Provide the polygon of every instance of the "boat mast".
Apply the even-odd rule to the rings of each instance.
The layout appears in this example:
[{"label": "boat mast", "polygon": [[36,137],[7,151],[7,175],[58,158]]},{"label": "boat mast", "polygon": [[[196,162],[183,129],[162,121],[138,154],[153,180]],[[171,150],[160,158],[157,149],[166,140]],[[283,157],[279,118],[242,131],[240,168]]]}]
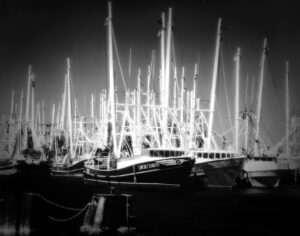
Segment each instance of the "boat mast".
[{"label": "boat mast", "polygon": [[9,127],[11,133],[12,122],[13,123],[14,108],[14,95],[15,97],[14,92],[14,88],[12,91],[11,101],[11,105],[10,120],[10,126]]},{"label": "boat mast", "polygon": [[164,103],[165,89],[165,52],[165,13],[163,12],[161,16],[162,24],[162,26],[160,34],[160,47],[161,61],[160,78],[160,97],[161,105],[165,104]]},{"label": "boat mast", "polygon": [[113,153],[118,156],[118,152],[116,140],[116,127],[115,106],[115,89],[114,80],[113,59],[113,55],[112,34],[112,13],[111,2],[108,2],[108,6],[107,31],[108,51],[108,66],[109,86],[109,91],[110,111],[110,115],[111,115],[110,119],[112,126],[113,149]]},{"label": "boat mast", "polygon": [[31,106],[32,110],[31,109],[32,115],[31,113],[32,125],[31,129],[32,131],[32,138],[34,135],[34,129],[35,123],[34,114],[35,100],[34,102],[35,93],[34,95],[35,89],[35,80],[34,75],[32,72],[31,80],[32,94],[31,92],[32,97],[31,100],[32,98],[31,102],[32,102]]},{"label": "boat mast", "polygon": [[21,155],[22,143],[22,123],[23,107],[23,102],[24,98],[23,93],[23,89],[21,90],[20,99],[20,107],[19,122],[19,141],[20,139],[19,144],[20,144],[19,147],[19,155]]},{"label": "boat mast", "polygon": [[237,48],[237,52],[235,57],[236,65],[236,75],[235,92],[235,137],[235,149],[237,153],[239,150],[239,144],[238,140],[239,132],[239,92],[240,74],[240,48]]},{"label": "boat mast", "polygon": [[42,101],[42,134],[44,134],[45,130],[45,104],[43,99]]},{"label": "boat mast", "polygon": [[289,63],[290,62],[286,61],[286,155],[289,156],[290,156],[289,141],[289,122],[290,118],[289,109]]},{"label": "boat mast", "polygon": [[68,105],[68,123],[69,133],[70,149],[70,153],[72,159],[73,157],[73,140],[72,123],[71,105],[70,82],[70,60],[71,59],[67,58],[67,87]]},{"label": "boat mast", "polygon": [[244,147],[247,155],[248,153],[248,143],[249,127],[249,116],[248,99],[248,86],[249,78],[247,73],[246,80],[246,86],[245,105],[246,103],[245,112],[245,123],[246,121],[245,128],[245,140]]},{"label": "boat mast", "polygon": [[62,97],[62,101],[61,116],[61,129],[64,129],[65,115],[65,108],[67,89],[67,75],[65,75],[65,79],[64,92]]},{"label": "boat mast", "polygon": [[209,113],[210,111],[208,126],[208,132],[207,149],[210,149],[211,147],[212,133],[212,129],[214,117],[215,107],[216,89],[218,76],[219,58],[220,51],[221,37],[221,26],[222,20],[220,17],[218,20],[217,34],[216,41],[215,55],[214,60],[213,74],[212,81],[212,85],[210,97],[210,102]]},{"label": "boat mast", "polygon": [[51,149],[52,147],[52,141],[53,133],[54,125],[55,111],[55,104],[53,104],[52,111],[51,126],[50,136],[51,140],[50,139],[51,143]]},{"label": "boat mast", "polygon": [[29,109],[30,93],[31,77],[31,65],[29,65],[28,74],[27,90],[26,106],[26,114],[25,119],[26,125],[27,127],[27,123],[29,119]]},{"label": "boat mast", "polygon": [[182,126],[183,124],[183,114],[184,110],[183,112],[184,104],[184,89],[185,71],[183,66],[182,68],[182,72],[181,85],[181,89],[180,104],[181,108],[180,106],[180,120]]},{"label": "boat mast", "polygon": [[147,119],[150,123],[150,92],[151,76],[151,65],[149,65],[148,68],[147,83]]},{"label": "boat mast", "polygon": [[168,118],[169,98],[169,91],[170,71],[170,67],[171,47],[171,38],[172,18],[172,8],[169,8],[168,15],[167,35],[166,50],[165,72],[165,75],[162,70],[163,86],[164,86],[163,107],[163,145],[165,148],[169,140],[167,142],[168,136]]},{"label": "boat mast", "polygon": [[267,38],[265,38],[264,41],[263,47],[263,51],[261,63],[260,77],[258,95],[257,112],[256,127],[256,131],[254,149],[254,155],[259,155],[258,152],[259,131],[259,130],[261,114],[262,93],[263,91],[264,73],[264,66],[267,50]]},{"label": "boat mast", "polygon": [[171,47],[172,21],[172,8],[169,8],[168,15],[167,33],[166,52],[166,56],[165,79],[165,107],[169,108],[169,93],[170,75],[170,65],[171,51]]}]

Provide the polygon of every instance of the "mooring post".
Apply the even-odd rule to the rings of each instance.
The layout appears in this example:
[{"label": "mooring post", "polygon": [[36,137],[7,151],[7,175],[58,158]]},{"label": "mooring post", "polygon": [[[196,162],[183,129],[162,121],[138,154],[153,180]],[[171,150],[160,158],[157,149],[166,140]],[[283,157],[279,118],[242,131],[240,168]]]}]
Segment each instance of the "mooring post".
[{"label": "mooring post", "polygon": [[94,219],[96,211],[97,203],[95,197],[93,197],[90,203],[85,216],[84,219],[83,224],[80,229],[81,232],[91,232],[92,226]]},{"label": "mooring post", "polygon": [[101,228],[104,217],[105,206],[106,198],[104,196],[100,196],[98,202],[93,224],[92,231],[96,232],[100,232],[102,231]]},{"label": "mooring post", "polygon": [[27,193],[21,197],[20,201],[21,201],[20,209],[20,213],[19,230],[19,234],[23,235],[27,235],[30,234],[31,230],[31,211],[32,195],[31,193]]}]

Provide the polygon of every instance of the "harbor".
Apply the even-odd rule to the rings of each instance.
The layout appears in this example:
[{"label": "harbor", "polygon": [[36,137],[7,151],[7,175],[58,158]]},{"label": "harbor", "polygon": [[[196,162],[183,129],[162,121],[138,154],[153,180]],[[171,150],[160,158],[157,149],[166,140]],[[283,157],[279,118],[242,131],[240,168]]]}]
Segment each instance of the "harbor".
[{"label": "harbor", "polygon": [[[279,28],[273,31],[261,22],[268,21],[267,15],[258,14],[258,20],[250,23],[248,13],[240,16],[249,28],[228,13],[221,14],[218,10],[234,5],[234,0],[226,5],[219,3],[189,3],[196,8],[192,10],[181,2],[156,3],[147,10],[135,0],[79,3],[57,5],[53,2],[41,6],[34,0],[28,4],[3,3],[3,20],[17,32],[2,38],[3,43],[15,48],[23,37],[29,39],[23,53],[3,48],[1,79],[0,166],[0,235],[38,235],[43,234],[80,235],[220,235],[298,234],[297,224],[300,192],[300,99],[297,92],[300,85],[297,79],[298,55],[285,44],[287,34],[277,35],[290,29],[281,27],[295,15],[284,15],[273,23]],[[32,31],[39,32],[37,43],[30,33],[19,38],[11,36],[23,31],[18,15],[28,16],[26,22],[32,22]],[[193,28],[196,37],[205,37],[200,44],[187,35],[185,22],[193,26],[198,22],[203,28]],[[127,12],[136,13],[141,22],[135,24],[137,29],[144,24],[150,26],[137,32]],[[203,6],[202,15],[194,16],[199,20],[192,23],[190,16]],[[19,57],[15,71],[11,62],[12,57]],[[254,36],[251,41],[243,39],[243,32]],[[272,15],[281,12],[276,3]],[[199,19],[206,16],[209,20],[205,23]],[[289,31],[292,36],[298,37],[297,32]],[[47,19],[54,13],[58,18]],[[260,7],[267,8],[268,0]],[[41,50],[46,54],[37,58]],[[249,9],[256,6],[247,2]],[[32,54],[27,52],[27,46],[32,49]],[[146,37],[141,41],[135,37]],[[42,24],[52,26],[47,29]]]}]

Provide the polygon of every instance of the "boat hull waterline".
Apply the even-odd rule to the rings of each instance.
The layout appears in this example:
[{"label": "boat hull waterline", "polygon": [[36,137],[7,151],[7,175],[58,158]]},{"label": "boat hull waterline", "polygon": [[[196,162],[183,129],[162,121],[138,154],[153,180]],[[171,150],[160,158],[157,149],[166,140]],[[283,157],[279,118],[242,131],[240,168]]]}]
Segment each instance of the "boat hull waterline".
[{"label": "boat hull waterline", "polygon": [[100,169],[94,168],[96,167],[86,165],[84,173],[86,183],[87,182],[94,183],[96,182],[101,185],[112,186],[140,186],[148,187],[152,186],[179,187],[186,181],[187,181],[193,165],[194,164],[194,160],[188,157],[183,157],[181,158],[167,158],[144,162],[126,166],[122,168],[106,170]]},{"label": "boat hull waterline", "polygon": [[231,188],[233,187],[238,176],[243,166],[245,158],[231,158],[227,159],[221,159],[217,160],[205,161],[197,163],[197,159],[190,176],[193,177],[200,178],[201,184],[206,188]]}]

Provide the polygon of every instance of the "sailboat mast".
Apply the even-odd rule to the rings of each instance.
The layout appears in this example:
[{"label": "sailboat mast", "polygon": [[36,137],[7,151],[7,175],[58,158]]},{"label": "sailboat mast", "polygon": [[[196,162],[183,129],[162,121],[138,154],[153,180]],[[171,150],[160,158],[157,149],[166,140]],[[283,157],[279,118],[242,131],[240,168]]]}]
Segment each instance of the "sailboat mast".
[{"label": "sailboat mast", "polygon": [[108,54],[107,52],[108,58],[108,65],[109,85],[109,92],[110,110],[111,118],[110,116],[112,127],[113,148],[114,155],[115,153],[118,157],[118,152],[116,140],[116,127],[115,106],[115,90],[114,79],[113,60],[113,56],[112,27],[112,11],[111,2],[108,2],[108,7],[107,30],[108,50]]},{"label": "sailboat mast", "polygon": [[181,92],[180,101],[181,99],[180,106],[181,106],[180,109],[180,120],[182,126],[183,124],[183,114],[184,110],[183,112],[184,104],[184,83],[185,71],[184,67],[182,67],[182,71],[181,86]]},{"label": "sailboat mast", "polygon": [[11,104],[10,119],[10,128],[12,125],[13,121],[14,107],[14,95],[15,97],[14,93],[15,95],[14,90],[13,88],[12,93],[11,100]]},{"label": "sailboat mast", "polygon": [[73,158],[73,138],[72,121],[71,106],[71,102],[70,85],[70,60],[71,59],[67,58],[67,87],[68,105],[68,122],[69,134],[70,146],[70,150],[71,158]]},{"label": "sailboat mast", "polygon": [[254,149],[254,155],[258,155],[258,147],[259,133],[261,113],[262,94],[263,90],[264,74],[264,66],[267,50],[267,38],[265,38],[264,41],[263,47],[263,51],[261,63],[260,78],[259,84],[258,97],[257,109],[256,130],[255,140]]},{"label": "sailboat mast", "polygon": [[21,146],[23,146],[22,137],[22,123],[23,103],[24,97],[23,93],[23,89],[21,90],[20,99],[20,107],[19,122],[19,139],[20,145],[18,151],[19,151],[19,155],[21,155],[21,151],[23,147]]},{"label": "sailboat mast", "polygon": [[290,155],[289,142],[289,122],[290,118],[289,109],[289,63],[290,62],[286,61],[286,155],[288,156]]},{"label": "sailboat mast", "polygon": [[52,140],[54,125],[55,111],[55,104],[53,104],[52,111],[51,126],[50,136],[51,140],[51,147],[52,145]]},{"label": "sailboat mast", "polygon": [[235,134],[234,138],[235,142],[235,149],[237,153],[239,149],[239,137],[238,139],[239,133],[239,93],[240,75],[240,48],[237,48],[237,52],[235,57],[236,65],[236,74],[235,93]]},{"label": "sailboat mast", "polygon": [[31,105],[32,110],[31,111],[32,115],[31,113],[31,119],[32,125],[31,130],[32,128],[32,133],[33,135],[35,123],[34,114],[35,103],[34,98],[35,100],[34,96],[35,98],[34,94],[35,96],[34,92],[35,88],[35,80],[33,72],[31,75],[31,83],[32,91],[31,96],[32,94],[31,100],[32,104]]},{"label": "sailboat mast", "polygon": [[166,52],[166,62],[165,73],[165,89],[165,107],[169,107],[169,93],[170,75],[170,65],[171,51],[171,47],[172,21],[172,8],[169,8],[168,15],[167,33]]},{"label": "sailboat mast", "polygon": [[245,125],[245,140],[244,147],[246,151],[247,155],[248,153],[248,143],[249,127],[249,118],[248,101],[248,84],[249,80],[248,73],[246,77],[246,82],[245,103],[246,105],[245,110],[246,114],[244,115],[246,115],[245,120],[246,124]]},{"label": "sailboat mast", "polygon": [[207,148],[210,149],[211,147],[212,134],[213,118],[214,120],[215,105],[216,91],[218,75],[219,59],[220,50],[221,38],[221,27],[222,19],[220,18],[219,17],[217,30],[216,45],[214,61],[213,74],[212,81],[212,85],[210,97],[210,102],[209,113],[210,111],[208,126],[208,133]]},{"label": "sailboat mast", "polygon": [[25,122],[27,123],[29,119],[29,109],[30,93],[31,77],[31,65],[29,65],[28,74],[27,90],[26,106],[26,111]]},{"label": "sailboat mast", "polygon": [[162,106],[164,104],[165,88],[165,13],[163,12],[161,16],[162,26],[160,34],[160,52],[161,60],[160,77],[160,101]]}]

